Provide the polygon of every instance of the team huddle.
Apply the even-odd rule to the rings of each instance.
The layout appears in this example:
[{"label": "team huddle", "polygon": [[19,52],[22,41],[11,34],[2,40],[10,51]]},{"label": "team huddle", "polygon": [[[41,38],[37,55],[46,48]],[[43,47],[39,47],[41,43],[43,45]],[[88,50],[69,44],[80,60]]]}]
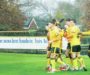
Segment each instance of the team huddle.
[{"label": "team huddle", "polygon": [[[48,43],[47,52],[47,71],[51,73],[61,70],[71,70],[75,71],[78,70],[82,70],[87,71],[84,61],[83,57],[80,55],[81,48],[81,44],[80,46],[81,42],[80,39],[82,35],[81,31],[80,31],[79,27],[77,27],[75,23],[76,23],[74,19],[66,19],[65,22],[66,25],[64,27],[66,28],[62,29],[59,27],[58,26],[59,21],[58,23],[57,20],[53,19],[51,23],[50,23],[46,26],[47,34]],[[63,37],[67,39],[68,40],[68,44],[65,54],[67,61],[71,62],[69,63],[64,62],[61,55],[62,55],[62,39]],[[56,64],[59,63],[60,65],[58,69],[56,68]]]}]

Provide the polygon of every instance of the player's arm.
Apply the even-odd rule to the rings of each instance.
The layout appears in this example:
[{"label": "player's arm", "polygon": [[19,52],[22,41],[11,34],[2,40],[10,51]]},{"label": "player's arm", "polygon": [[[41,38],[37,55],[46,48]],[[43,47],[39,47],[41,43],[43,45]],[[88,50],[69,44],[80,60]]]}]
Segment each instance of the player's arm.
[{"label": "player's arm", "polygon": [[54,42],[60,40],[60,36],[58,34],[57,37],[51,41]]},{"label": "player's arm", "polygon": [[82,32],[79,32],[77,35],[77,37],[82,38],[82,34],[83,36]]},{"label": "player's arm", "polygon": [[82,33],[78,27],[77,29],[77,33],[78,31],[77,37],[82,38]]},{"label": "player's arm", "polygon": [[73,33],[68,34],[70,35],[67,34],[66,38],[69,39],[67,38],[72,38],[73,37]]},{"label": "player's arm", "polygon": [[49,41],[49,43],[56,42],[54,41],[59,41],[60,39],[60,37],[59,32],[56,32],[56,37],[54,39]]},{"label": "player's arm", "polygon": [[67,28],[64,32],[64,35],[63,36],[68,39],[68,38],[72,38],[71,31],[70,33],[68,29]]},{"label": "player's arm", "polygon": [[64,32],[63,36],[66,37],[67,37],[67,31],[64,31]]},{"label": "player's arm", "polygon": [[82,32],[82,35],[90,35],[90,31],[85,31],[87,32]]},{"label": "player's arm", "polygon": [[54,43],[52,42],[59,41],[60,40],[60,36],[58,34],[57,37],[54,39],[49,41],[49,44]]}]

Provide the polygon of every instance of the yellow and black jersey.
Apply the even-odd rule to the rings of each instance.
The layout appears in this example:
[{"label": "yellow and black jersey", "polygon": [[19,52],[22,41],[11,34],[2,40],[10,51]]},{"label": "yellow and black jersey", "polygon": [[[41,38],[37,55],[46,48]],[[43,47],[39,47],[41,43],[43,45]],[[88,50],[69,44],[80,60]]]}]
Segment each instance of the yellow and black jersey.
[{"label": "yellow and black jersey", "polygon": [[50,31],[50,40],[52,41],[53,39],[52,46],[53,47],[58,47],[59,49],[60,45],[60,39],[59,41],[60,37],[59,34],[59,30],[56,26],[51,30]]},{"label": "yellow and black jersey", "polygon": [[64,37],[67,38],[67,39],[70,44],[72,37],[72,32],[71,34],[72,27],[70,27],[72,26],[68,27],[64,33]]},{"label": "yellow and black jersey", "polygon": [[79,45],[80,45],[80,38],[78,34],[80,33],[80,29],[76,26],[73,26],[71,30],[72,39],[71,40],[71,44],[72,46]]}]

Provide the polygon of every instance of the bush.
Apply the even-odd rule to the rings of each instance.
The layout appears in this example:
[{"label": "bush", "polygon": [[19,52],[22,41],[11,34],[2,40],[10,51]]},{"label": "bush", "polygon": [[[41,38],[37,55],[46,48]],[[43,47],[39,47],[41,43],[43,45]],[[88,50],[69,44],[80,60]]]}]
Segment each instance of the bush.
[{"label": "bush", "polygon": [[45,36],[46,34],[45,30],[37,30],[35,31],[2,31],[0,32],[0,36]]}]

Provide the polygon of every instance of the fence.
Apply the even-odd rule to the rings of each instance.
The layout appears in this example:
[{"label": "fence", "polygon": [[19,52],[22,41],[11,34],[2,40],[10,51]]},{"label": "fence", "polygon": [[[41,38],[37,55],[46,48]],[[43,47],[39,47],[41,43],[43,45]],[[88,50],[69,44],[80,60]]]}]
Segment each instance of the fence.
[{"label": "fence", "polygon": [[[45,54],[46,53],[46,49],[45,48],[43,49],[44,48],[38,49],[6,49],[2,48],[1,47],[0,52],[4,52],[15,53],[13,52],[18,53],[30,53],[41,54]],[[2,37],[2,38],[5,37],[13,37],[11,36],[16,37],[26,37],[31,38],[29,37],[33,38],[31,36],[33,35],[30,35],[34,33],[34,32],[20,31],[15,31],[17,32],[13,31],[8,32],[10,31],[6,32],[8,31],[3,31],[1,32],[0,33],[0,37]],[[88,46],[88,45],[90,41],[90,36],[84,36],[82,39],[82,49],[81,54],[85,54],[83,55],[87,54]],[[45,35],[44,33],[43,35]],[[11,43],[10,41],[9,43]],[[36,33],[36,32],[35,31],[35,33]],[[0,39],[1,41],[1,38]]]},{"label": "fence", "polygon": [[29,30],[23,31],[0,31],[0,36],[42,36],[46,35],[46,31],[44,30],[43,30],[39,29],[41,30],[37,30],[27,31]]}]

